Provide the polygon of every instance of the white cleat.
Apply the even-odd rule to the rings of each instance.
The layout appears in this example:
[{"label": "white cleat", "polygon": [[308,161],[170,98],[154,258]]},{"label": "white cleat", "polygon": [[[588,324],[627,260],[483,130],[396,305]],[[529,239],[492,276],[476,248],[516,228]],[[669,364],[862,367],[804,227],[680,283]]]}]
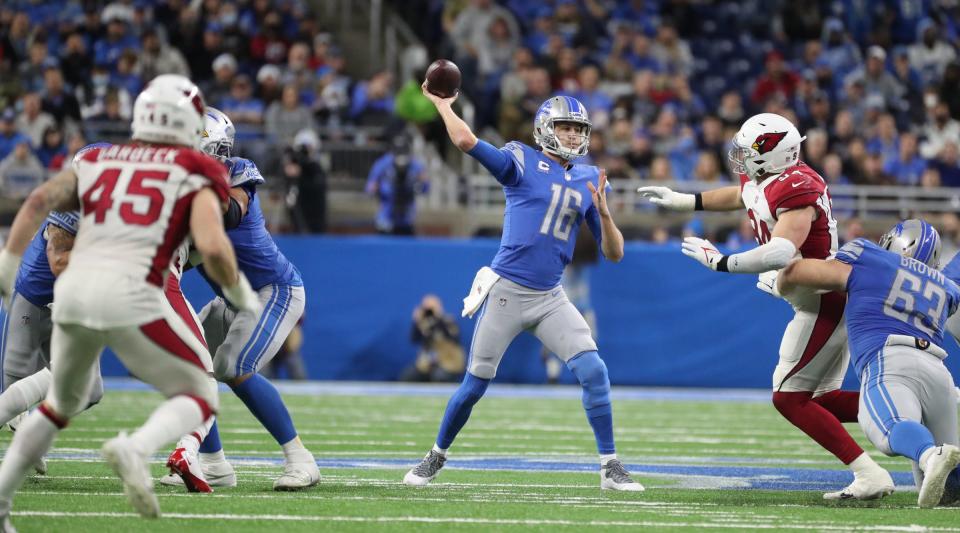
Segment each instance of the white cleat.
[{"label": "white cleat", "polygon": [[601,489],[623,491],[634,491],[638,492],[646,490],[641,484],[633,480],[621,461],[617,459],[612,459],[600,468]]},{"label": "white cleat", "polygon": [[924,479],[919,491],[918,504],[920,508],[933,508],[939,504],[943,495],[946,482],[949,475],[960,462],[960,448],[952,445],[943,445],[935,449],[924,466]]},{"label": "white cleat", "polygon": [[826,500],[846,500],[850,499],[863,500],[870,500],[879,499],[894,493],[894,483],[889,473],[880,467],[871,472],[854,478],[856,479],[847,487],[840,491],[827,493],[822,496]]},{"label": "white cleat", "polygon": [[121,432],[119,436],[106,442],[102,448],[101,453],[104,458],[122,480],[124,487],[124,491],[130,503],[144,518],[157,518],[160,514],[160,509],[158,501],[153,489],[153,481],[150,475],[146,458],[136,451],[125,432]]},{"label": "white cleat", "polygon": [[47,461],[45,457],[41,457],[38,461],[34,463],[34,469],[37,475],[46,476],[48,469]]},{"label": "white cleat", "polygon": [[431,450],[420,463],[407,472],[403,479],[403,483],[409,486],[425,486],[431,482],[438,474],[440,470],[444,465],[446,461],[446,456],[433,450]]},{"label": "white cleat", "polygon": [[8,515],[4,515],[0,521],[0,533],[17,533],[16,529],[13,525]]},{"label": "white cleat", "polygon": [[313,460],[307,462],[289,462],[285,464],[284,471],[282,475],[274,481],[273,488],[276,491],[293,491],[300,490],[314,486],[319,483],[320,473],[315,461]]}]

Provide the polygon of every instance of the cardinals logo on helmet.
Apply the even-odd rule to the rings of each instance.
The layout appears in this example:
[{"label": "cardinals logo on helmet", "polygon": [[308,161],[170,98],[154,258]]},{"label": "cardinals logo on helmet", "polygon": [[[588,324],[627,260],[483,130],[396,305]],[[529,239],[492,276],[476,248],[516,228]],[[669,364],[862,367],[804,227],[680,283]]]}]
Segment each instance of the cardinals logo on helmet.
[{"label": "cardinals logo on helmet", "polygon": [[752,145],[752,148],[761,154],[767,153],[773,150],[787,134],[787,132],[772,132],[768,133],[764,133],[758,136]]}]

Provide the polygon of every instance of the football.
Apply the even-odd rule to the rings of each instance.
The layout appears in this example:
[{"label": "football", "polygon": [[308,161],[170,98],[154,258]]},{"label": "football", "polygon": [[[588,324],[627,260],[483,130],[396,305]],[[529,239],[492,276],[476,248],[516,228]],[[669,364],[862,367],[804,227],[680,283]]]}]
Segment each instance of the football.
[{"label": "football", "polygon": [[431,64],[426,72],[427,90],[431,93],[442,98],[447,98],[452,97],[458,94],[461,81],[461,74],[457,65],[451,61],[444,59],[438,59]]}]

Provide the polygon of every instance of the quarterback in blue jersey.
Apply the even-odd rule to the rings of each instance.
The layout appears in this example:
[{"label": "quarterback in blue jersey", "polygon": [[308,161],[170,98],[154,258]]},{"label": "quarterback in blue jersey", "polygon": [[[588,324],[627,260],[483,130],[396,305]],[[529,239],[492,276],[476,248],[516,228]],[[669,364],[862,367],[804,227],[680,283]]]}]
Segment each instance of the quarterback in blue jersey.
[{"label": "quarterback in blue jersey", "polygon": [[530,330],[551,351],[562,359],[581,383],[583,406],[595,436],[601,463],[601,487],[605,489],[639,491],[644,488],[632,479],[615,453],[609,377],[585,319],[567,297],[560,283],[563,268],[570,262],[580,224],[586,221],[606,258],[616,262],[624,257],[623,239],[608,209],[606,198],[606,178],[603,169],[571,162],[588,153],[591,126],[586,109],[574,98],[563,96],[550,98],[541,105],[535,117],[534,136],[539,149],[514,141],[499,149],[478,138],[450,107],[457,97],[441,98],[429,93],[424,82],[422,93],[435,104],[455,145],[481,163],[503,187],[506,203],[500,248],[490,267],[481,268],[464,303],[464,316],[479,313],[470,349],[470,363],[464,380],[448,402],[435,444],[423,460],[404,476],[405,484],[422,487],[434,479],[446,461],[446,452],[494,376],[506,348],[521,331]]},{"label": "quarterback in blue jersey", "polygon": [[848,294],[846,320],[851,356],[861,382],[859,422],[866,435],[877,448],[889,455],[901,455],[914,461],[923,475],[919,488],[918,505],[927,509],[940,504],[947,484],[956,482],[958,474],[955,470],[960,460],[955,384],[943,361],[947,354],[942,347],[945,321],[960,306],[960,286],[939,270],[940,238],[936,230],[925,221],[913,219],[902,222],[881,238],[878,245],[863,239],[857,239],[844,245],[833,260],[803,259],[790,264],[777,278],[780,294],[788,295],[800,286],[821,290],[844,291]]},{"label": "quarterback in blue jersey", "polygon": [[[302,315],[305,304],[305,292],[299,271],[279,250],[266,228],[256,187],[265,181],[253,161],[232,156],[235,130],[229,118],[217,109],[207,107],[201,147],[203,151],[221,159],[229,169],[230,199],[225,221],[228,236],[235,250],[238,265],[261,298],[260,315],[239,312],[220,296],[208,303],[199,313],[206,340],[213,356],[215,378],[229,386],[280,445],[285,457],[284,473],[274,481],[274,490],[296,490],[316,485],[319,481],[319,471],[313,456],[301,442],[288,410],[276,388],[258,371],[273,358]],[[211,420],[193,433],[182,438],[168,460],[168,466],[183,477],[172,474],[161,479],[162,484],[185,484],[190,491],[208,491],[210,486],[235,486],[235,472],[224,456],[216,422]],[[207,277],[202,265],[198,268],[219,296],[220,288]]]}]

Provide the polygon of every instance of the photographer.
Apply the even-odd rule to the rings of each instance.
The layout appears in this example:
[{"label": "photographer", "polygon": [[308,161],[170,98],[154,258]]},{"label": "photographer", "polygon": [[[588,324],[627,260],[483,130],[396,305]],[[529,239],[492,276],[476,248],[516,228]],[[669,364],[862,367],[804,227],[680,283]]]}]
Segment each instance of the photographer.
[{"label": "photographer", "polygon": [[290,218],[296,232],[301,233],[322,233],[326,232],[327,214],[327,181],[325,172],[317,158],[321,141],[313,130],[303,129],[295,135],[292,147],[286,149],[283,160],[283,171],[287,181],[286,204],[290,212]]},{"label": "photographer", "polygon": [[404,235],[414,235],[415,195],[425,193],[429,184],[424,164],[411,153],[411,140],[407,134],[400,132],[394,138],[391,150],[379,158],[373,165],[370,171],[366,187],[366,193],[377,196],[381,205],[376,218],[376,228],[381,234]]},{"label": "photographer", "polygon": [[465,359],[463,349],[459,342],[459,328],[453,317],[444,313],[441,301],[436,295],[429,294],[424,296],[420,305],[414,310],[411,334],[412,342],[419,346],[417,357],[413,365],[404,370],[400,377],[400,381],[413,381],[452,382],[460,380],[465,368]]}]

